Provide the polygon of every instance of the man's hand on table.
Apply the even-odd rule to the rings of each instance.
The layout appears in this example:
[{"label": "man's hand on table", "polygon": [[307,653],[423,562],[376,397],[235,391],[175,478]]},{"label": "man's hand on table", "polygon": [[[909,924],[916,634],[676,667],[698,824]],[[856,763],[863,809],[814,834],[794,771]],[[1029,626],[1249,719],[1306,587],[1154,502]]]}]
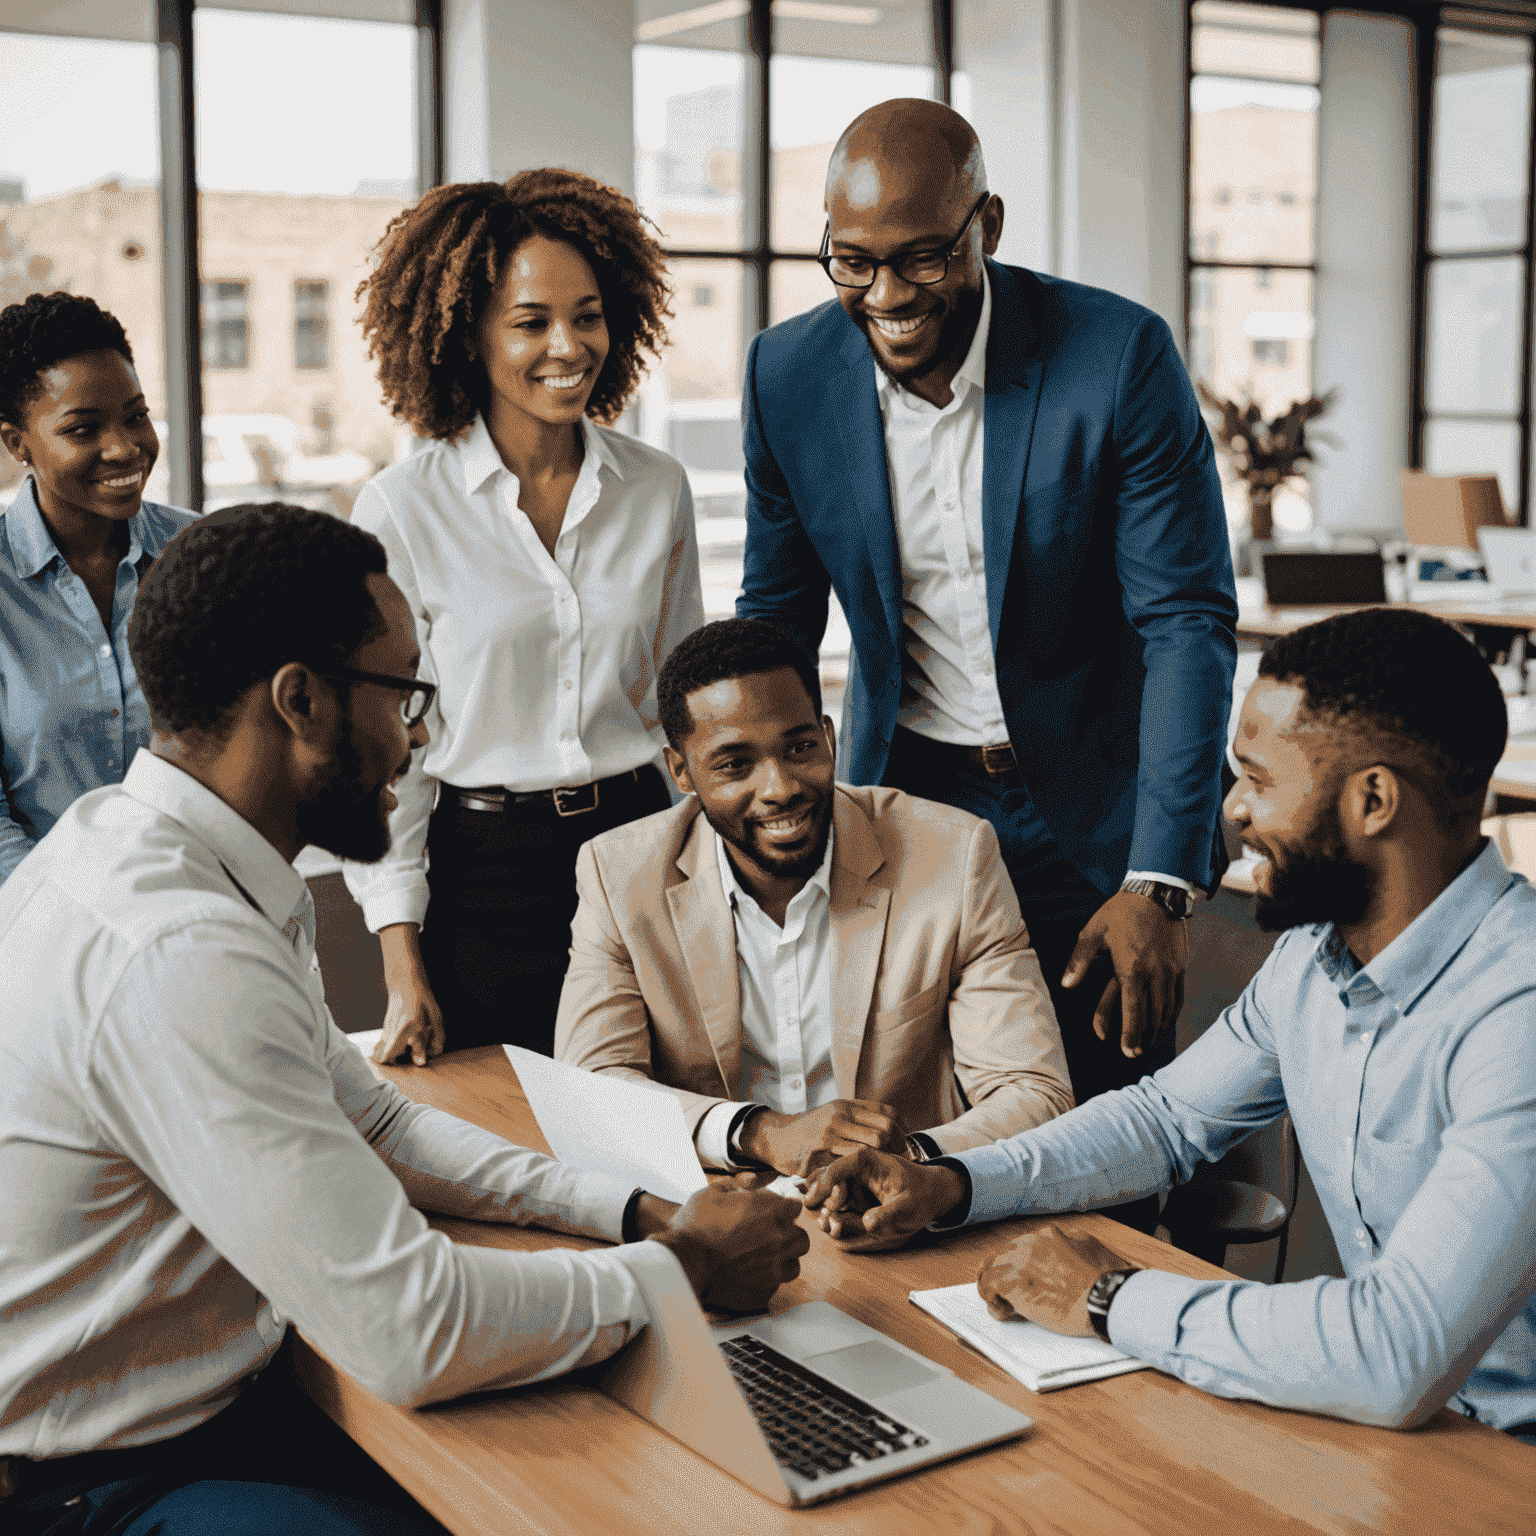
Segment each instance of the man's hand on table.
[{"label": "man's hand on table", "polygon": [[1066,1233],[1053,1225],[1047,1225],[1017,1239],[992,1256],[978,1276],[977,1287],[992,1316],[1001,1322],[1020,1317],[1062,1334],[1087,1337],[1096,1336],[1086,1310],[1087,1295],[1101,1274],[1126,1267],[1126,1261],[1088,1233]]},{"label": "man's hand on table", "polygon": [[741,1153],[756,1162],[767,1164],[779,1173],[808,1177],[813,1169],[865,1146],[905,1156],[906,1133],[895,1110],[889,1105],[867,1101],[838,1099],[817,1109],[798,1114],[779,1113],[766,1108],[755,1109],[744,1122],[738,1139]]},{"label": "man's hand on table", "polygon": [[1188,924],[1173,917],[1148,896],[1122,891],[1110,897],[1084,926],[1062,979],[1066,988],[1078,986],[1098,952],[1108,949],[1115,974],[1104,990],[1093,1019],[1094,1031],[1101,1040],[1110,1040],[1118,1027],[1122,1053],[1133,1058],[1142,1054],[1144,1046],[1173,1025],[1182,1007],[1189,951]]},{"label": "man's hand on table", "polygon": [[443,1015],[431,989],[419,948],[419,924],[405,923],[389,925],[379,931],[388,1002],[380,1039],[370,1059],[384,1065],[406,1052],[415,1066],[426,1066],[429,1058],[442,1054],[446,1037]]},{"label": "man's hand on table", "polygon": [[949,1166],[916,1163],[907,1158],[866,1147],[819,1169],[805,1193],[804,1206],[815,1211],[820,1227],[850,1252],[868,1252],[895,1248],[955,1208],[967,1195],[964,1179]]},{"label": "man's hand on table", "polygon": [[[667,1229],[654,1234],[657,1241],[670,1248],[684,1269],[702,1306],[708,1309],[745,1312],[762,1311],[777,1288],[799,1276],[799,1258],[809,1249],[809,1235],[798,1223],[801,1204],[764,1191],[750,1191],[726,1185],[713,1185],[694,1194],[676,1213]],[[651,1196],[642,1196],[636,1219],[642,1236],[647,1235],[642,1212]]]}]

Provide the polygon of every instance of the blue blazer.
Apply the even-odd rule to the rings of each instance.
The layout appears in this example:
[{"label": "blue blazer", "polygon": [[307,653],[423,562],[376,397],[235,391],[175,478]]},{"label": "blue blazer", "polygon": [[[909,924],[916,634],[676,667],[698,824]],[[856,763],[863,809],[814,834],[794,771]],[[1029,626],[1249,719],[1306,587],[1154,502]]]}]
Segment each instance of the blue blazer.
[{"label": "blue blazer", "polygon": [[[1211,441],[1168,326],[1150,310],[1108,292],[988,261],[993,307],[986,365],[983,491],[984,557],[997,684],[1017,761],[1039,811],[1063,850],[1102,891],[1114,890],[1129,867],[1212,882],[1235,654],[1236,601],[1226,523]],[[743,402],[748,522],[741,615],[769,619],[793,631],[815,655],[826,625],[829,588],[835,588],[851,629],[856,660],[845,710],[847,777],[856,784],[881,783],[896,721],[901,682],[902,584],[872,353],[858,328],[835,301],[759,334],[748,353]]]}]

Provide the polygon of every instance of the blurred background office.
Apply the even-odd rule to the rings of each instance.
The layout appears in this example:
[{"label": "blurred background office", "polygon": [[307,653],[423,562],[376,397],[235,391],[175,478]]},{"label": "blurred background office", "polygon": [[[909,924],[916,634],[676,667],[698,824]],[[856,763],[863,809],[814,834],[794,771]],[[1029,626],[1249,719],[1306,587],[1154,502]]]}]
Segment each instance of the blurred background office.
[{"label": "blurred background office", "polygon": [[[730,614],[739,586],[745,508],[737,409],[744,348],[757,330],[833,297],[814,259],[822,231],[821,185],[830,144],[857,111],[894,95],[947,99],[975,123],[1008,215],[1000,259],[1113,289],[1161,313],[1212,391],[1280,414],[1291,401],[1338,390],[1323,423],[1335,439],[1273,498],[1275,543],[1365,550],[1403,542],[1402,469],[1494,476],[1508,520],[1528,526],[1533,498],[1532,160],[1534,0],[1248,4],[1200,0],[352,0],[253,0],[215,7],[184,0],[8,0],[0,26],[7,129],[0,139],[0,304],[52,287],[92,295],[126,324],[164,446],[149,497],[197,509],[275,495],[347,515],[362,481],[415,446],[385,409],[357,327],[354,291],[388,219],[427,186],[562,164],[636,196],[673,256],[673,345],[620,425],[681,458],[693,483],[708,617]],[[1232,892],[1199,915],[1183,1039],[1205,1027],[1268,951]],[[344,954],[362,925],[328,863],[304,855],[320,903],[322,953]],[[330,988],[343,1027],[376,1028],[383,1005],[378,975],[362,970]],[[834,717],[848,661],[846,627],[835,613],[820,658]],[[1293,1241],[1290,1278],[1324,1271],[1337,1259],[1303,1232]],[[1233,545],[1248,539],[1249,498],[1222,459]],[[21,468],[0,455],[0,507],[16,492]],[[1240,1264],[1270,1272],[1272,1243]]]}]

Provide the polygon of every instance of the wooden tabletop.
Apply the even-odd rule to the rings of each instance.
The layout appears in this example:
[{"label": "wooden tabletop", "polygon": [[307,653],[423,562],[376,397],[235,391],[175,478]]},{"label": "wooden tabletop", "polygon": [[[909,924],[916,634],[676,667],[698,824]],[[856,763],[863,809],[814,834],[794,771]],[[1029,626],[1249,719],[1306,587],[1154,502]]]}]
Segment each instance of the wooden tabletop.
[{"label": "wooden tabletop", "polygon": [[1402,603],[1383,605],[1338,604],[1268,605],[1240,608],[1236,627],[1238,635],[1254,638],[1275,638],[1310,623],[1369,606],[1385,606],[1428,613],[1458,625],[1526,631],[1536,630],[1536,604],[1516,605],[1477,604],[1474,600],[1460,605],[1444,601],[1432,603]]},{"label": "wooden tabletop", "polygon": [[[1396,1432],[1217,1399],[1151,1369],[1038,1396],[958,1340],[908,1301],[908,1291],[966,1282],[997,1247],[1033,1223],[1018,1220],[964,1231],[892,1254],[853,1256],[840,1251],[805,1215],[812,1242],[798,1281],[777,1293],[772,1311],[822,1298],[935,1360],[1035,1419],[1024,1439],[915,1473],[813,1509],[793,1511],[767,1501],[578,1378],[422,1410],[386,1405],[309,1349],[299,1350],[300,1371],[317,1403],[453,1532],[641,1536],[670,1532],[765,1536],[815,1531],[861,1536],[1012,1536],[1016,1533],[1081,1533],[1085,1536],[1237,1536],[1301,1532],[1486,1535],[1536,1531],[1536,1451],[1445,1410],[1416,1432]],[[547,1149],[504,1052],[489,1046],[442,1057],[430,1069],[382,1069],[405,1093],[532,1147]],[[1099,1215],[1053,1218],[1091,1231],[1130,1261],[1199,1277],[1222,1272]],[[518,1249],[595,1246],[578,1238],[436,1217],[432,1223],[459,1242]]]}]

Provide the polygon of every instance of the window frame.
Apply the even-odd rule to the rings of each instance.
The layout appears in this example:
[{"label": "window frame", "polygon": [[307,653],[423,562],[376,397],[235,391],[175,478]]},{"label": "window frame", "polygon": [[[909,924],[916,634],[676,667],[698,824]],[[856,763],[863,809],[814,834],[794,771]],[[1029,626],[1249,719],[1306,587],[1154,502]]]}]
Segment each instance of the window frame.
[{"label": "window frame", "polygon": [[[773,211],[770,68],[775,51],[773,41],[772,0],[750,0],[746,18],[743,161],[754,168],[749,184],[755,197],[755,241],[732,250],[668,244],[663,247],[669,261],[690,260],[731,261],[751,271],[755,289],[756,331],[767,329],[771,320],[771,271],[776,262],[816,262],[816,252],[777,249],[772,243]],[[937,100],[950,105],[954,70],[954,0],[928,0],[930,48],[928,66],[934,77]]]},{"label": "window frame", "polygon": [[[331,368],[330,349],[330,280],[321,278],[293,278],[292,283],[293,313],[293,363],[295,371],[310,372],[323,371]],[[306,360],[302,353],[307,339],[310,345],[318,338],[321,361]],[[306,332],[305,324],[317,322],[318,326],[314,332]]]},{"label": "window frame", "polygon": [[[1536,17],[1495,0],[1463,0],[1457,5],[1422,4],[1412,0],[1353,0],[1347,5],[1326,0],[1254,0],[1274,8],[1311,11],[1319,17],[1320,35],[1329,11],[1347,10],[1400,17],[1413,28],[1414,167],[1413,178],[1414,220],[1409,389],[1409,467],[1423,468],[1427,429],[1433,420],[1515,423],[1518,434],[1516,516],[1519,527],[1532,526],[1536,449],[1532,442],[1536,411],[1536,356],[1536,124],[1536,88],[1530,94],[1527,132],[1534,145],[1528,157],[1525,235],[1523,244],[1473,252],[1433,252],[1430,241],[1434,92],[1440,28],[1531,38],[1536,54]],[[1519,360],[1519,408],[1516,416],[1491,412],[1432,411],[1428,408],[1429,290],[1434,263],[1512,256],[1525,260],[1525,285]],[[1231,263],[1195,258],[1191,251],[1192,132],[1190,87],[1195,76],[1192,48],[1194,0],[1184,6],[1185,44],[1183,250],[1186,294],[1185,355],[1189,358],[1193,323],[1188,299],[1195,270],[1236,266],[1243,269],[1308,270],[1316,274],[1316,264]]]},{"label": "window frame", "polygon": [[[200,513],[204,504],[201,294],[197,180],[195,159],[194,12],[197,0],[154,0],[161,163],[161,228],[163,257],[167,447],[171,502]],[[443,0],[413,0],[416,41],[415,100],[418,196],[443,181]]]}]

